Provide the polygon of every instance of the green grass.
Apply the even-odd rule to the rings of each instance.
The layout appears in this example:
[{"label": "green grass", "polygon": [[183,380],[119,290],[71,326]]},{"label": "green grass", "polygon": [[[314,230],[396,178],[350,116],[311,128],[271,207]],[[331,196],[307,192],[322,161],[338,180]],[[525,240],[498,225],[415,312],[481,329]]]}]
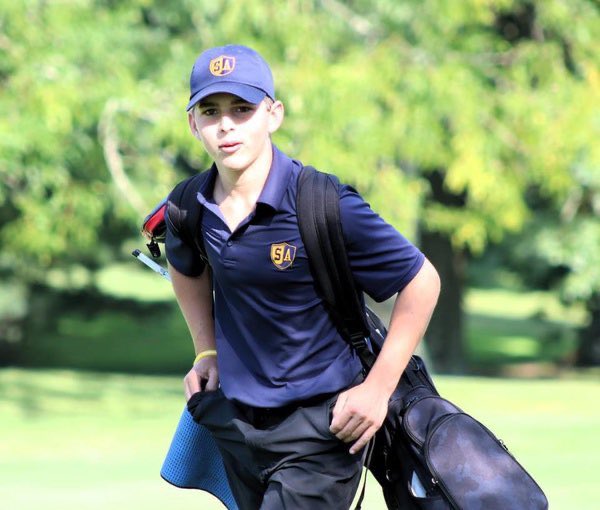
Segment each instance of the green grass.
[{"label": "green grass", "polygon": [[170,283],[139,263],[132,257],[129,264],[114,264],[99,272],[97,279],[99,289],[110,299],[87,302],[83,307],[77,296],[58,311],[51,328],[46,320],[30,325],[30,341],[26,343],[21,359],[21,364],[30,367],[54,367],[116,372],[163,373],[179,374],[186,370],[194,354],[193,345],[187,328],[176,303]]},{"label": "green grass", "polygon": [[127,310],[106,310],[92,316],[68,310],[58,319],[56,331],[47,332],[38,336],[35,342],[30,344],[26,354],[27,365],[43,367],[54,366],[97,370],[152,373],[184,373],[194,356],[193,345],[184,321],[175,303],[165,303],[160,310],[151,309],[146,313],[133,313]]},{"label": "green grass", "polygon": [[10,370],[0,371],[0,433],[3,439],[0,445],[0,498],[2,508],[25,510],[40,508],[51,510],[89,509],[134,510],[201,508],[222,508],[208,496],[202,496],[197,492],[177,490],[161,480],[158,473],[172,434],[184,404],[181,381],[176,378],[116,375],[68,371],[32,371]]},{"label": "green grass", "polygon": [[[491,289],[472,288],[467,290],[464,303],[465,315],[465,346],[470,365],[475,372],[480,371],[487,374],[495,374],[502,373],[502,366],[509,365],[531,363],[563,366],[569,364],[573,356],[577,343],[577,329],[585,323],[586,313],[582,306],[566,306],[561,304],[556,294],[549,292],[527,291],[517,291],[497,288]],[[370,306],[384,319],[388,320],[393,304],[393,299],[380,304],[369,302]],[[543,375],[548,375],[557,371],[549,368]],[[539,371],[532,370],[531,375],[538,375]]]},{"label": "green grass", "polygon": [[584,309],[579,306],[564,306],[552,292],[519,292],[502,289],[470,289],[467,293],[465,301],[466,317],[466,334],[467,348],[471,364],[475,366],[496,365],[527,362],[549,362],[561,364],[568,364],[577,345],[577,328],[584,324],[586,317]]},{"label": "green grass", "polygon": [[[132,257],[130,263],[115,264],[108,266],[99,272],[97,279],[97,284],[101,290],[116,297],[126,298],[130,298],[142,301],[148,301],[173,300],[173,294],[171,285],[168,281],[142,264]],[[158,260],[158,263],[166,267],[166,263],[164,257]],[[149,256],[148,252],[144,248],[143,253]]]},{"label": "green grass", "polygon": [[[3,508],[14,510],[66,510],[75,509],[90,510],[219,509],[223,507],[213,498],[200,492],[175,489],[161,480],[158,473],[183,406],[182,385],[179,377],[128,375],[60,370],[40,370],[0,369],[0,499]],[[600,469],[600,444],[596,438],[600,425],[600,409],[597,404],[600,382],[583,378],[525,381],[477,378],[436,377],[441,392],[490,427],[506,444],[543,487],[548,496],[553,510],[589,508],[596,495],[596,475]],[[375,482],[370,481],[364,510],[385,509]]]}]

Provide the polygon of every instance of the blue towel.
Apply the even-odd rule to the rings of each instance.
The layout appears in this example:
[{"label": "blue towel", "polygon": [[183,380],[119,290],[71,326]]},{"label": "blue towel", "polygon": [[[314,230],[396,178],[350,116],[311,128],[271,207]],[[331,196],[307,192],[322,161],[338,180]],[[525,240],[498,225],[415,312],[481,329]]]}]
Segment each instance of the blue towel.
[{"label": "blue towel", "polygon": [[167,454],[160,472],[163,479],[177,487],[198,489],[209,492],[220,500],[228,510],[238,510],[227,479],[222,459],[215,442],[207,429],[193,421],[192,417],[188,411],[184,409]]}]

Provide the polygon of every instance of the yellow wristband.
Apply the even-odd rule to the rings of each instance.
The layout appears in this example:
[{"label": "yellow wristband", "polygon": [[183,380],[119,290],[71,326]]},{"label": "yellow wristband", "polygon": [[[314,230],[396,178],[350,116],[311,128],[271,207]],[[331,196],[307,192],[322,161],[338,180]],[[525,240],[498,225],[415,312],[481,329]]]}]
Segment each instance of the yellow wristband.
[{"label": "yellow wristband", "polygon": [[215,356],[217,355],[217,351],[213,349],[209,350],[206,350],[199,353],[195,358],[193,364],[195,364],[201,360],[202,359],[209,356]]}]

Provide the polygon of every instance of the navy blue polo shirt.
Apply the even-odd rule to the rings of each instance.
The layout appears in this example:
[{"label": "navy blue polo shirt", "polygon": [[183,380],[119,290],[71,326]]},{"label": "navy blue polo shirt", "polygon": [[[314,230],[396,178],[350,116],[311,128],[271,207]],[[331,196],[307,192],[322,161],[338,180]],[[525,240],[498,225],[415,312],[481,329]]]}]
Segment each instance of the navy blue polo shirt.
[{"label": "navy blue polo shirt", "polygon": [[[212,196],[217,170],[215,165],[209,170],[212,174],[197,195],[203,210],[201,228],[209,261],[213,272],[215,331],[221,388],[228,398],[256,407],[277,407],[325,393],[338,391],[348,386],[362,369],[359,359],[337,331],[316,291],[297,223],[296,208],[297,181],[302,165],[274,148],[273,163],[254,211],[231,233]],[[376,301],[383,301],[398,292],[417,274],[425,259],[421,252],[372,210],[356,191],[347,186],[340,186],[340,213],[350,264],[358,286]],[[168,261],[176,270],[187,276],[199,276],[205,267],[195,251],[169,230],[167,234],[166,247]]]}]

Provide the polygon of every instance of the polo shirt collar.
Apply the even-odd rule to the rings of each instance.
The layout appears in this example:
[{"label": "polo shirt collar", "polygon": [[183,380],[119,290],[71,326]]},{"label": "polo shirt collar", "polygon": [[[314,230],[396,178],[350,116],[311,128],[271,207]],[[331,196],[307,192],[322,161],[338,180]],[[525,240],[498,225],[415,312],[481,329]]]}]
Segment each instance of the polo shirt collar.
[{"label": "polo shirt collar", "polygon": [[207,171],[209,175],[203,182],[197,194],[198,201],[203,205],[206,205],[213,200],[213,195],[214,187],[218,171],[215,163],[214,162],[210,168]]},{"label": "polo shirt collar", "polygon": [[283,198],[286,192],[292,175],[294,162],[273,144],[273,155],[272,164],[266,181],[257,201],[257,203],[261,203],[269,206],[275,210],[279,210]]}]

